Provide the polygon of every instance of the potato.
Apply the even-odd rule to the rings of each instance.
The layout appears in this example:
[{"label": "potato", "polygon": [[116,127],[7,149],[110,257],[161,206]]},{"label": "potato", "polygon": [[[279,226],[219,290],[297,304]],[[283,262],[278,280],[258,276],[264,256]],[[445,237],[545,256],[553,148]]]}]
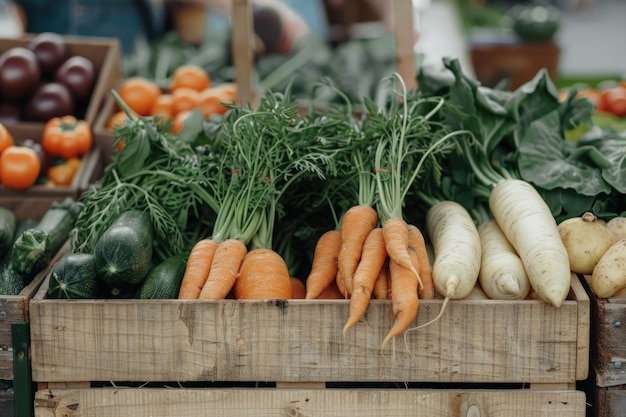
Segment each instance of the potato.
[{"label": "potato", "polygon": [[565,220],[558,225],[558,230],[569,257],[570,268],[573,272],[581,274],[591,274],[599,260],[614,242],[613,236],[606,226],[599,222],[594,214],[590,212],[586,212],[582,216],[572,218]]},{"label": "potato", "polygon": [[615,242],[622,239],[626,239],[626,217],[614,217],[607,222],[606,226],[608,230],[612,233]]},{"label": "potato", "polygon": [[621,239],[610,247],[598,262],[591,275],[590,284],[592,290],[595,295],[600,298],[606,298],[611,297],[626,287],[626,239]]}]

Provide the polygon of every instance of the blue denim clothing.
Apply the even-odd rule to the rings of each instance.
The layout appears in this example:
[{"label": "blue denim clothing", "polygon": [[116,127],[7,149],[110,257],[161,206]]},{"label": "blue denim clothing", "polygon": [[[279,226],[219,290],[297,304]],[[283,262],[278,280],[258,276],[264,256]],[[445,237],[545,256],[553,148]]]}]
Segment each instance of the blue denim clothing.
[{"label": "blue denim clothing", "polygon": [[[25,12],[27,22],[26,31],[30,33],[38,33],[48,31],[66,35],[72,35],[106,37],[114,37],[120,40],[123,49],[126,53],[131,50],[136,37],[141,36],[146,37],[149,32],[139,10],[132,0],[16,0]],[[152,14],[151,18],[156,26],[156,30],[162,29],[164,18],[164,8],[161,1],[145,0]]]}]

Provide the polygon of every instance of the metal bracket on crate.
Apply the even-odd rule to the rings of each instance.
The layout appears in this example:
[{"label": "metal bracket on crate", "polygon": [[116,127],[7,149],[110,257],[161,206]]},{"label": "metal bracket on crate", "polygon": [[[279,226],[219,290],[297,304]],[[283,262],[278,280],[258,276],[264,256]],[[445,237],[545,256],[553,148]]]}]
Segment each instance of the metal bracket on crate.
[{"label": "metal bracket on crate", "polygon": [[33,417],[33,394],[32,379],[30,357],[30,331],[28,322],[15,322],[11,324],[13,351],[14,396],[14,415],[17,417]]}]

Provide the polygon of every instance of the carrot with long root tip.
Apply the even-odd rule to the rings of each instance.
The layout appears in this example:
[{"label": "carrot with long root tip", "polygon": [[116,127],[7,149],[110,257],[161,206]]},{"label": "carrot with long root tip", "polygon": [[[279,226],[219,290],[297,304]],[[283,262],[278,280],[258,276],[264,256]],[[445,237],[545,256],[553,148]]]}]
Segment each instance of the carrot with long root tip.
[{"label": "carrot with long root tip", "polygon": [[306,290],[305,285],[302,280],[296,277],[291,277],[292,290],[292,294],[291,298],[294,299],[305,299],[306,294]]},{"label": "carrot with long root tip", "polygon": [[266,248],[259,248],[249,251],[245,256],[234,285],[234,293],[236,299],[254,299],[258,300],[277,299],[288,299],[292,298],[292,288],[291,277],[283,257],[273,250]]},{"label": "carrot with long root tip", "polygon": [[338,260],[338,254],[341,247],[341,232],[338,230],[328,230],[320,236],[316,244],[310,272],[305,282],[306,286],[306,299],[316,299],[336,278],[338,268],[337,264]]},{"label": "carrot with long root tip", "polygon": [[423,234],[419,228],[412,224],[408,224],[409,236],[409,248],[411,256],[414,261],[415,267],[418,271],[421,279],[422,286],[419,290],[418,294],[420,299],[434,299],[435,295],[435,291],[432,276],[432,270],[425,241]]},{"label": "carrot with long root tip", "polygon": [[362,253],[361,259],[353,276],[352,284],[353,286],[350,298],[350,303],[349,316],[344,326],[343,330],[344,336],[348,329],[355,325],[362,317],[367,309],[370,301],[375,283],[378,278],[387,258],[384,236],[381,228],[374,228],[368,235],[364,243]]},{"label": "carrot with long root tip", "polygon": [[240,269],[242,262],[248,251],[246,245],[238,239],[226,239],[218,244],[214,255],[209,274],[200,294],[199,299],[209,300],[224,299],[232,289]]},{"label": "carrot with long root tip", "polygon": [[338,268],[341,274],[344,283],[343,287],[346,293],[346,297],[349,297],[352,292],[352,279],[360,260],[364,243],[369,233],[376,227],[378,220],[378,215],[376,210],[371,206],[360,204],[349,208],[344,214],[340,224],[341,238],[341,247],[338,256]]},{"label": "carrot with long root tip", "polygon": [[205,283],[208,278],[214,256],[218,243],[211,239],[202,239],[195,244],[190,252],[177,299],[198,299]]},{"label": "carrot with long root tip", "polygon": [[422,288],[423,286],[420,275],[413,263],[409,251],[409,230],[408,223],[403,219],[399,217],[393,217],[386,220],[382,227],[386,248],[389,258],[406,269],[411,270],[418,282],[419,287]]},{"label": "carrot with long root tip", "polygon": [[390,288],[389,267],[388,263],[389,259],[388,256],[381,270],[374,285],[373,292],[375,299],[390,299]]},{"label": "carrot with long root tip", "polygon": [[419,306],[418,291],[418,282],[415,278],[414,272],[409,269],[405,268],[394,261],[390,259],[389,264],[389,268],[391,280],[391,296],[392,310],[394,317],[394,324],[382,342],[381,351],[388,341],[406,331],[417,316]]},{"label": "carrot with long root tip", "polygon": [[344,299],[344,295],[340,292],[337,286],[336,282],[333,281],[317,298],[318,299]]}]

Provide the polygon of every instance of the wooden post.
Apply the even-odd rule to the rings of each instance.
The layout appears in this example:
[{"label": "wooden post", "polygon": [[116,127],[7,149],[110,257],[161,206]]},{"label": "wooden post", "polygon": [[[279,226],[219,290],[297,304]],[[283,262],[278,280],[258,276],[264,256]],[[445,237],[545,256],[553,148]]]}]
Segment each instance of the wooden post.
[{"label": "wooden post", "polygon": [[396,44],[396,64],[398,72],[405,82],[407,89],[417,88],[417,77],[415,61],[414,44],[414,23],[413,19],[414,15],[412,0],[393,0],[394,25],[394,29]]},{"label": "wooden post", "polygon": [[232,7],[232,53],[235,70],[235,80],[237,84],[238,92],[238,98],[240,103],[253,105],[255,96],[252,79],[253,71],[254,49],[255,42],[252,15],[252,9],[250,0],[234,0]]}]

